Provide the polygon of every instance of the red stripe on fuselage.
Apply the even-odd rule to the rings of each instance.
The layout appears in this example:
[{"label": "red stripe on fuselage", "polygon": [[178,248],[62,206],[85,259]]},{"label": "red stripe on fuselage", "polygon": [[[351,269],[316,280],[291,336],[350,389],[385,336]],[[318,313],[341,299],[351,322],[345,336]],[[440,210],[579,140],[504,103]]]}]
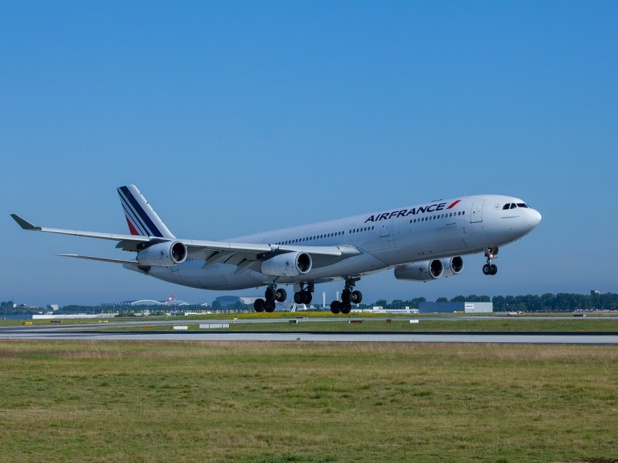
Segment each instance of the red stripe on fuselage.
[{"label": "red stripe on fuselage", "polygon": [[451,209],[452,208],[460,202],[462,200],[458,200],[454,202],[448,207],[447,208],[447,209]]}]

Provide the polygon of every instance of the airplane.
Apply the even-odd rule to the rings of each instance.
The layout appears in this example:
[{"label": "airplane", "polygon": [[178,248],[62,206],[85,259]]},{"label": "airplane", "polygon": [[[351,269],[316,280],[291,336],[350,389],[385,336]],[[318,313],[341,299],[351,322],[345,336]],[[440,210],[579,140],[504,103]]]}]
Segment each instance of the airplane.
[{"label": "airplane", "polygon": [[236,290],[266,286],[264,297],[256,300],[253,307],[256,312],[274,312],[277,303],[286,301],[287,293],[281,286],[293,285],[295,304],[311,304],[315,284],[341,280],[345,283],[340,299],[332,301],[330,308],[334,314],[349,314],[352,305],[362,302],[362,293],[354,287],[362,277],[388,269],[394,269],[394,277],[400,280],[427,281],[460,274],[464,267],[463,256],[485,252],[486,262],[481,271],[486,275],[496,275],[498,268],[493,262],[502,246],[515,242],[533,230],[541,221],[542,215],[519,198],[499,195],[479,195],[432,201],[416,205],[240,237],[223,241],[206,241],[175,238],[134,184],[117,188],[130,234],[116,234],[37,227],[16,214],[10,215],[25,230],[117,241],[116,248],[135,253],[135,258],[130,260],[67,254],[60,256],[122,264],[125,268],[175,284],[210,290]]}]

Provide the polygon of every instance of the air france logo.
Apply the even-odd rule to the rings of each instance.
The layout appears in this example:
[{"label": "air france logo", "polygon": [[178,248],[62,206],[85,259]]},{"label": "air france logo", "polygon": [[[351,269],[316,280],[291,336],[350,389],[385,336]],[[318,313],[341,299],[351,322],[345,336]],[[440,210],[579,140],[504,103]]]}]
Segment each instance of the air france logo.
[{"label": "air france logo", "polygon": [[420,206],[415,208],[398,210],[396,211],[373,215],[366,219],[364,223],[375,222],[414,215],[428,213],[451,209],[461,201],[457,200],[447,207],[446,208],[447,203],[438,203],[425,206]]}]

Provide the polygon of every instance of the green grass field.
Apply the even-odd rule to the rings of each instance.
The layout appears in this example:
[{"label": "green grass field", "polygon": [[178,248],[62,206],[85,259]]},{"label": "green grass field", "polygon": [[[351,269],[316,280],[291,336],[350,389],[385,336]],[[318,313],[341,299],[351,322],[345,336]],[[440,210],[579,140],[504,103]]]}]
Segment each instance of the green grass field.
[{"label": "green grass field", "polygon": [[618,349],[611,346],[452,345],[432,344],[152,342],[61,342],[7,341],[0,343],[0,462],[68,461],[73,462],[182,462],[205,461],[253,463],[303,462],[573,462],[618,460]]},{"label": "green grass field", "polygon": [[[326,322],[313,321],[313,316],[297,320],[288,314],[259,314],[251,318],[255,321],[263,320],[265,323],[243,323],[241,317],[238,322],[229,319],[229,327],[218,331],[316,332],[391,332],[395,333],[410,332],[508,332],[515,333],[528,332],[551,333],[562,332],[583,333],[587,332],[618,333],[618,317],[612,319],[561,317],[553,317],[549,319],[535,318],[508,318],[504,316],[492,318],[464,319],[454,316],[438,320],[430,316],[415,317],[420,323],[410,324],[410,318],[391,318],[389,322],[371,317],[363,317],[362,323],[349,323],[349,321],[359,321],[359,316],[342,317],[329,315],[330,321]],[[101,329],[140,331],[171,331],[173,325],[187,325],[191,331],[200,331],[198,322],[188,323],[179,317],[165,320],[170,324],[156,325],[145,319],[143,325],[132,325],[124,328],[114,327],[106,328],[105,324],[100,325]],[[298,321],[298,323],[283,322],[279,323],[267,323],[271,319],[282,319],[286,321]],[[208,323],[207,319],[201,323]]]},{"label": "green grass field", "polygon": [[[219,331],[233,331],[308,332],[387,332],[397,333],[408,332],[414,333],[433,332],[506,332],[514,333],[531,332],[571,332],[576,333],[593,332],[614,333],[618,332],[618,320],[606,321],[596,320],[553,320],[549,321],[537,320],[489,320],[467,321],[422,321],[417,324],[411,324],[406,320],[394,320],[390,323],[370,320],[362,323],[351,323],[341,321],[324,323],[308,321],[303,321],[296,324],[291,323],[245,324],[240,323],[230,324],[229,328],[220,329]],[[172,329],[172,325],[149,325],[145,323],[146,328],[141,327],[136,329],[150,331],[168,331]],[[189,324],[189,330],[200,331],[199,324]],[[126,330],[134,330],[137,328],[133,327]],[[114,331],[119,328],[109,328]],[[174,324],[183,324],[181,321]]]},{"label": "green grass field", "polygon": [[[536,315],[528,314],[524,317],[508,317],[503,314],[493,314],[492,319],[483,316],[476,319],[453,314],[434,315],[430,314],[407,316],[398,315],[352,314],[348,316],[336,315],[324,312],[304,312],[298,313],[277,312],[273,313],[252,313],[228,315],[217,314],[200,316],[180,317],[111,318],[109,322],[140,322],[140,325],[131,325],[123,328],[109,327],[103,320],[91,319],[62,319],[62,325],[97,325],[100,330],[113,330],[170,331],[173,325],[188,325],[190,330],[199,331],[199,323],[207,323],[213,320],[228,320],[231,326],[223,331],[262,331],[315,332],[335,331],[348,332],[470,332],[580,332],[618,333],[618,314],[602,314],[603,318],[590,314],[585,317],[575,317],[571,314]],[[267,322],[274,319],[295,321],[300,316],[299,323],[235,323],[234,318],[241,322],[247,320]],[[0,320],[0,326],[23,326],[24,320]],[[50,320],[34,320],[29,323],[39,326],[51,326]],[[330,319],[328,323],[314,321],[315,318]],[[348,321],[363,318],[363,323],[348,323]],[[419,319],[419,324],[409,324],[410,318]],[[161,326],[152,322],[169,322]],[[390,319],[390,324],[383,321],[386,317]]]}]

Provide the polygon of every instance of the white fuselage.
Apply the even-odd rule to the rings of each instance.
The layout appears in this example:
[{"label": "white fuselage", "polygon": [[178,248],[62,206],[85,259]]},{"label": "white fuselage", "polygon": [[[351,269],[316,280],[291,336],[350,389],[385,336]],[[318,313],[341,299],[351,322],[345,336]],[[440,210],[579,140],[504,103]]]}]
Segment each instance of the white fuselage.
[{"label": "white fuselage", "polygon": [[[331,265],[319,265],[319,260],[309,273],[292,277],[274,277],[249,269],[239,272],[236,265],[220,263],[211,266],[205,265],[204,260],[191,259],[173,267],[153,267],[148,274],[157,278],[174,283],[197,288],[217,290],[235,290],[271,284],[317,283],[358,277],[404,264],[426,261],[433,259],[479,253],[489,248],[496,248],[518,240],[537,226],[541,219],[541,215],[518,198],[494,195],[479,195],[430,202],[415,206],[389,210],[236,238],[228,241],[251,243],[305,246],[329,246],[348,245],[356,248],[361,252]],[[516,206],[505,210],[505,205]],[[133,270],[140,270],[134,267],[126,266]]]}]

